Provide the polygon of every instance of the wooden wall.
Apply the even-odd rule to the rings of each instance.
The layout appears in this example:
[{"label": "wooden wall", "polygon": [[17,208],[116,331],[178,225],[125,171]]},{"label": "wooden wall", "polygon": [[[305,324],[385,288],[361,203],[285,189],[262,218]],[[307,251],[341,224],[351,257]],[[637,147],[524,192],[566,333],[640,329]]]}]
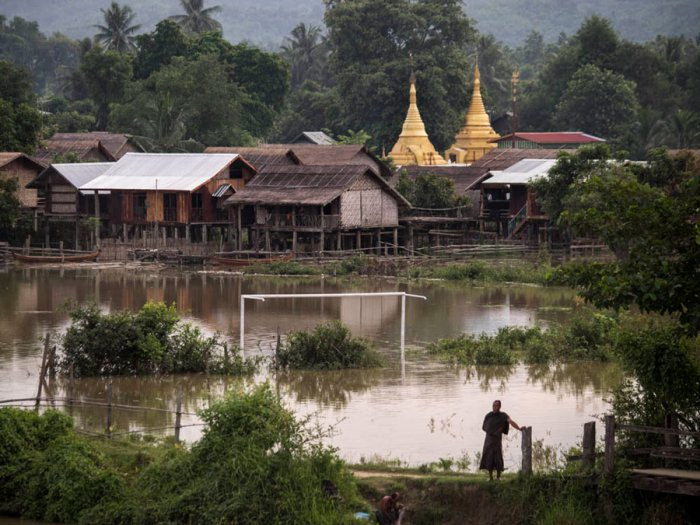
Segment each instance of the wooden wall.
[{"label": "wooden wall", "polygon": [[387,192],[375,179],[366,174],[357,179],[350,189],[342,194],[340,203],[341,225],[345,227],[392,227],[398,225],[398,204],[394,196]]},{"label": "wooden wall", "polygon": [[23,158],[19,158],[11,162],[0,168],[0,177],[5,178],[17,178],[19,185],[19,190],[17,196],[22,207],[29,208],[33,208],[37,207],[37,190],[24,187],[38,175],[40,170],[27,161]]}]

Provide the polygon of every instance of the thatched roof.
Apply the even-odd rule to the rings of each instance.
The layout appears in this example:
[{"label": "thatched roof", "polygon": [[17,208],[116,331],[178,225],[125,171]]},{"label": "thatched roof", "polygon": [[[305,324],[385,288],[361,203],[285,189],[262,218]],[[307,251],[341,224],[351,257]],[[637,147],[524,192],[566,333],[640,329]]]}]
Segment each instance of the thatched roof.
[{"label": "thatched roof", "polygon": [[[104,161],[115,161],[116,159],[105,147],[99,139],[93,137],[83,138],[73,138],[67,139],[51,139],[44,141],[44,145],[31,158],[45,166],[49,165],[57,155],[61,155],[69,153],[76,153],[81,160],[85,160],[92,151],[97,151]],[[83,135],[81,134],[64,134],[67,135]]]},{"label": "thatched roof", "polygon": [[1,169],[15,161],[20,160],[33,167],[38,171],[42,170],[43,166],[30,158],[26,154],[19,152],[0,152],[0,169]]},{"label": "thatched roof", "polygon": [[205,149],[205,153],[235,153],[240,155],[260,172],[272,167],[298,165],[300,162],[291,150],[289,146],[285,145],[279,147],[271,148],[253,147],[209,147]]},{"label": "thatched roof", "polygon": [[325,205],[331,202],[351,186],[357,178],[366,174],[374,179],[402,204],[408,207],[409,203],[368,166],[362,164],[352,165],[291,166],[272,168],[257,175],[242,189],[226,201],[226,205],[241,204],[319,205]]},{"label": "thatched roof", "polygon": [[141,147],[130,139],[128,135],[117,133],[112,133],[104,131],[95,131],[83,133],[55,133],[51,138],[52,141],[58,141],[69,142],[88,140],[99,140],[103,147],[117,160],[123,156],[127,151],[127,145],[131,144],[139,150],[142,151]]}]

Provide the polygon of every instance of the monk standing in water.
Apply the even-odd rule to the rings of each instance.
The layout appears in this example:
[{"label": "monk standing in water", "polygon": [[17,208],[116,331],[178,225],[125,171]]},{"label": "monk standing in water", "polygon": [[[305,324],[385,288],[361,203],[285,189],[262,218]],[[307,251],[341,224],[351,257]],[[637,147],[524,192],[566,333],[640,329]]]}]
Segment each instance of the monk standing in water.
[{"label": "monk standing in water", "polygon": [[504,464],[502,448],[502,435],[508,433],[509,425],[518,430],[522,428],[516,423],[505,413],[500,411],[501,407],[501,400],[495,400],[492,406],[493,410],[486,415],[483,423],[482,428],[486,433],[479,470],[488,470],[490,479],[493,480],[493,471],[496,470],[498,480],[504,468]]}]

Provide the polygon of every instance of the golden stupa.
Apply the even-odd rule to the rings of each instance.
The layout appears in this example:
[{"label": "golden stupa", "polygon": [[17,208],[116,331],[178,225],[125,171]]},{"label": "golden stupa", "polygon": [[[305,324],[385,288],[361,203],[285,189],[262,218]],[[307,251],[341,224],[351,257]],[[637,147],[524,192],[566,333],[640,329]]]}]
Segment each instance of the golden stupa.
[{"label": "golden stupa", "polygon": [[443,165],[447,163],[435,149],[429,139],[417,106],[415,80],[415,75],[412,74],[410,80],[410,103],[400,136],[389,154],[397,165],[401,166],[408,165]]},{"label": "golden stupa", "polygon": [[468,111],[465,117],[465,123],[456,136],[455,143],[444,153],[451,162],[466,164],[476,161],[489,151],[497,147],[496,143],[491,141],[500,137],[491,127],[489,118],[484,106],[480,90],[480,76],[478,65],[475,66],[473,93]]}]

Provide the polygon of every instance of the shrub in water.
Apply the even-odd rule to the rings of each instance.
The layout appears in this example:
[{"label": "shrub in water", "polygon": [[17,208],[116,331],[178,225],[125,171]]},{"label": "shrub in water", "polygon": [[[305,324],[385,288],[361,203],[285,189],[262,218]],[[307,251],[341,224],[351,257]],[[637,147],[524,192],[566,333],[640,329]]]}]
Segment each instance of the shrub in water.
[{"label": "shrub in water", "polygon": [[95,304],[73,307],[70,311],[71,325],[61,339],[58,364],[60,369],[67,374],[72,369],[76,376],[201,372],[241,374],[255,371],[255,361],[242,359],[236,347],[229,352],[218,336],[204,337],[199,328],[181,322],[175,308],[161,303],[146,303],[136,314],[123,310],[104,315]]},{"label": "shrub in water", "polygon": [[379,366],[381,362],[380,358],[369,342],[361,338],[352,337],[349,329],[339,321],[318,325],[313,332],[303,331],[298,331],[290,333],[285,344],[279,349],[276,358],[276,366],[280,368],[301,369],[318,369],[333,370],[353,368],[369,368]]}]

